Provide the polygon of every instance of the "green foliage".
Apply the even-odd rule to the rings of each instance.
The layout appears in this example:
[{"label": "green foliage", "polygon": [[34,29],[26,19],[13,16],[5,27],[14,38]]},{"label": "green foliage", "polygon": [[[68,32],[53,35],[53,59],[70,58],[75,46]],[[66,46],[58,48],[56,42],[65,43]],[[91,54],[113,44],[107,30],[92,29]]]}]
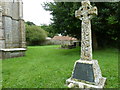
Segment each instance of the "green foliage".
[{"label": "green foliage", "polygon": [[[91,4],[97,6],[98,10],[98,15],[92,19],[92,30],[96,37],[92,37],[95,38],[97,42],[94,43],[98,43],[98,46],[103,47],[108,45],[115,46],[116,43],[118,39],[117,35],[118,33],[119,27],[117,26],[120,26],[118,13],[120,13],[120,10],[117,9],[119,9],[118,4],[117,2],[107,3],[109,2],[96,2]],[[61,33],[63,35],[67,35],[75,37],[79,39],[80,39],[81,35],[81,21],[75,18],[75,11],[78,10],[81,4],[80,2],[56,2],[52,3],[45,3],[44,6],[45,10],[51,11],[51,13],[53,16],[52,20],[53,20],[52,26],[56,33]],[[101,38],[102,36],[102,40]]]},{"label": "green foliage", "polygon": [[108,24],[114,24],[118,23],[117,18],[114,16],[110,16],[107,18]]},{"label": "green foliage", "polygon": [[117,47],[118,33],[119,29],[118,27],[120,24],[118,23],[119,21],[118,16],[117,18],[118,12],[118,4],[117,2],[111,3],[103,2],[105,3],[98,2],[100,3],[96,2],[98,3],[92,3],[98,7],[98,16],[92,19],[92,29],[94,33],[95,31],[97,38],[97,39],[99,46],[103,47],[108,46],[113,46]]},{"label": "green foliage", "polygon": [[56,35],[58,34],[56,33],[55,32],[52,27],[52,25],[41,25],[41,28],[45,30],[46,32],[47,30],[48,35],[47,33],[48,37],[52,37],[51,38],[55,36]]},{"label": "green foliage", "polygon": [[[79,59],[80,57],[80,48],[70,49],[56,49],[60,47],[61,46],[37,46],[35,47],[31,46],[33,47],[28,47],[28,49],[25,57],[8,59],[9,60],[4,60],[2,61],[2,65],[3,71],[2,69],[3,80],[2,85],[3,83],[3,88],[67,88],[67,86],[65,86],[65,81],[71,76],[73,68],[75,61]],[[116,49],[108,48],[110,49],[97,50],[93,52],[94,58],[95,59],[99,60],[99,64],[102,71],[102,75],[107,78],[107,82],[106,83],[105,88],[118,88],[118,83],[119,85],[118,78],[118,52]]]},{"label": "green foliage", "polygon": [[38,26],[32,25],[33,26],[27,25],[26,26],[26,38],[28,45],[42,45],[42,44],[45,40],[47,36],[46,32]]},{"label": "green foliage", "polygon": [[36,25],[32,22],[28,21],[24,23],[28,24],[26,25]]},{"label": "green foliage", "polygon": [[61,48],[66,49],[72,49],[77,47],[73,45],[62,44],[64,45],[61,45]]},{"label": "green foliage", "polygon": [[44,6],[45,9],[53,12],[50,13],[53,15],[52,21],[53,19],[54,23],[53,21],[52,26],[54,30],[54,32],[64,35],[74,36],[75,37],[79,38],[80,36],[80,20],[76,19],[74,13],[75,13],[75,9],[76,11],[79,7],[80,3],[74,3],[74,4],[71,2],[56,2],[52,3],[46,3]]}]

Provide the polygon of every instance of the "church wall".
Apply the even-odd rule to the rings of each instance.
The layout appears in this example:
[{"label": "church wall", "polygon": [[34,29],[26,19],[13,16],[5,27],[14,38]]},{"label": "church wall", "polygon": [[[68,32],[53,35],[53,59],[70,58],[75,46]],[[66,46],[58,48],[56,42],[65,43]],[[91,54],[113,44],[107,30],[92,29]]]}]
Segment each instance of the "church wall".
[{"label": "church wall", "polygon": [[12,48],[12,19],[9,17],[3,17],[3,27],[5,34],[5,48]]},{"label": "church wall", "polygon": [[[0,5],[0,49],[3,48],[5,48],[5,41],[4,43],[5,40],[4,35],[4,31],[2,25],[3,25],[2,20],[2,7]],[[0,51],[0,58],[1,60],[3,56],[2,55],[2,51]],[[0,4],[1,4],[1,3],[0,2]]]},{"label": "church wall", "polygon": [[[0,48],[4,48],[5,47],[4,38],[5,40],[4,35],[4,30],[2,28],[2,21],[0,19]],[[0,16],[0,18],[1,18],[1,17]]]},{"label": "church wall", "polygon": [[18,2],[14,2],[13,4],[12,2],[12,18],[18,20],[20,15],[19,14],[19,6],[18,8],[19,4]]},{"label": "church wall", "polygon": [[26,45],[25,33],[25,29],[23,17],[23,4],[21,0],[11,0],[11,2],[0,2],[0,6],[2,7],[2,12],[0,12],[0,38],[2,38],[3,40],[0,39],[0,59],[1,57],[5,59],[5,58],[9,58],[23,56],[25,55]]},{"label": "church wall", "polygon": [[5,16],[7,16],[12,17],[13,7],[13,3],[11,2],[2,2],[2,6],[3,12],[1,13]]},{"label": "church wall", "polygon": [[19,48],[20,46],[20,39],[21,39],[20,35],[19,22],[20,21],[13,20],[12,23],[12,31],[13,29],[12,36],[12,41],[13,39],[12,43],[12,47],[15,48]]},{"label": "church wall", "polygon": [[20,43],[21,41],[20,45],[22,48],[26,48],[26,40],[25,36],[26,38],[25,31],[25,27],[24,20],[20,19],[22,20],[19,20],[19,23],[20,27],[19,25],[20,33],[21,40]]},{"label": "church wall", "polygon": [[[24,26],[20,24],[22,24],[20,19],[24,18],[23,17],[23,9],[22,2],[19,2],[18,4],[18,0],[17,0],[13,2],[13,0],[10,1],[12,2],[3,2],[2,4],[3,10],[4,8],[3,15],[3,24],[4,22],[3,26],[5,34],[5,39],[6,37],[5,44],[6,48],[17,48],[22,47],[22,40],[23,40],[25,35],[21,35],[19,34],[23,34],[25,33],[24,30],[20,30],[25,28],[24,27]],[[24,22],[23,19],[22,21]]]}]

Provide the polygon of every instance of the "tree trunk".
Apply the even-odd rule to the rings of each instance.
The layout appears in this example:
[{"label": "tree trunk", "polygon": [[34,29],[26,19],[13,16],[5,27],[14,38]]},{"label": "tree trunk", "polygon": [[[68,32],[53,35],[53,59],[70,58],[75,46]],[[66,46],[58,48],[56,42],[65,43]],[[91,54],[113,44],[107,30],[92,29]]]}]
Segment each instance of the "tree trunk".
[{"label": "tree trunk", "polygon": [[98,48],[98,44],[96,35],[94,31],[93,32],[93,36],[92,34],[93,40],[92,44],[93,42],[93,50],[99,49]]}]

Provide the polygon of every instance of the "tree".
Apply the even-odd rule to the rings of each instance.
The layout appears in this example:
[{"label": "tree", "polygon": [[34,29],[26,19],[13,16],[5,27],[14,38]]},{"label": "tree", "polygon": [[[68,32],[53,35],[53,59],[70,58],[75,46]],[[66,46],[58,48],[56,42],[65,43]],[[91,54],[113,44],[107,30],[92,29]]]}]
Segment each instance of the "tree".
[{"label": "tree", "polygon": [[99,12],[97,17],[93,18],[92,27],[93,25],[92,29],[94,34],[95,33],[97,37],[97,39],[98,45],[102,47],[110,45],[112,46],[116,46],[118,44],[116,44],[118,39],[117,35],[118,31],[118,27],[119,25],[118,21],[119,21],[117,17],[118,9],[118,3],[108,3],[106,2],[102,3],[98,2],[100,3],[96,2],[98,3],[92,3],[98,7],[98,12]]},{"label": "tree", "polygon": [[[118,28],[117,28],[119,24],[118,22],[119,20],[117,19],[118,7],[118,3],[113,3],[103,2],[105,3],[96,2],[91,4],[94,5],[98,7],[98,16],[97,16],[92,19],[92,22],[93,42],[94,40],[93,44],[94,48],[99,46],[102,47],[107,46],[116,43],[117,39]],[[81,24],[80,26],[81,21],[75,18],[75,11],[78,10],[81,4],[80,2],[56,2],[52,3],[45,3],[44,6],[45,10],[51,11],[51,13],[53,16],[52,20],[53,20],[52,26],[54,31],[63,35],[67,35],[75,37],[79,39],[80,39],[81,31]],[[111,45],[113,46],[115,45]]]},{"label": "tree", "polygon": [[46,39],[47,35],[45,31],[41,28],[39,26],[31,25],[33,26],[27,25],[26,26],[26,38],[28,45],[42,45],[42,44]]},{"label": "tree", "polygon": [[28,21],[24,23],[28,24],[26,25],[36,25],[32,22]]},{"label": "tree", "polygon": [[75,9],[78,9],[80,3],[76,3],[74,4],[70,2],[57,2],[53,3],[49,3],[45,4],[44,8],[47,10],[51,11],[51,13],[53,16],[52,20],[54,21],[52,24],[52,26],[54,30],[54,32],[64,35],[67,35],[79,38],[80,36],[80,21],[77,19],[76,19],[74,15]]},{"label": "tree", "polygon": [[52,37],[51,38],[55,36],[56,35],[58,34],[56,33],[55,32],[52,27],[52,25],[46,25],[44,24],[40,26],[41,28],[48,32],[48,37]]}]

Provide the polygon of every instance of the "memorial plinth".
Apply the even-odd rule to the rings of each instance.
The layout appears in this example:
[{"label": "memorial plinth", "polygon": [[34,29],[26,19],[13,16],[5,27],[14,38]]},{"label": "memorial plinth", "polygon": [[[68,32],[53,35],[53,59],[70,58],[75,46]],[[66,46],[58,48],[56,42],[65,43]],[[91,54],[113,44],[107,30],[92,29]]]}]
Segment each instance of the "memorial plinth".
[{"label": "memorial plinth", "polygon": [[81,59],[75,62],[74,69],[71,76],[67,81],[66,79],[66,82],[69,88],[103,88],[106,80],[106,78],[102,77],[101,71],[97,60],[92,60],[92,47],[91,30],[91,21],[90,21],[94,15],[97,15],[97,7],[93,7],[90,5],[90,1],[88,0],[86,0],[81,2],[82,6],[75,12],[75,17],[81,20],[82,20],[81,31],[82,29],[81,35],[82,33],[81,38]]},{"label": "memorial plinth", "polygon": [[67,78],[66,82],[69,88],[103,88],[106,80],[106,78],[102,77],[101,71],[99,65],[98,66],[98,62],[97,60],[93,60],[89,61],[86,60],[82,61],[84,60],[79,60],[75,62],[74,69],[72,73],[72,75],[68,80]]}]

